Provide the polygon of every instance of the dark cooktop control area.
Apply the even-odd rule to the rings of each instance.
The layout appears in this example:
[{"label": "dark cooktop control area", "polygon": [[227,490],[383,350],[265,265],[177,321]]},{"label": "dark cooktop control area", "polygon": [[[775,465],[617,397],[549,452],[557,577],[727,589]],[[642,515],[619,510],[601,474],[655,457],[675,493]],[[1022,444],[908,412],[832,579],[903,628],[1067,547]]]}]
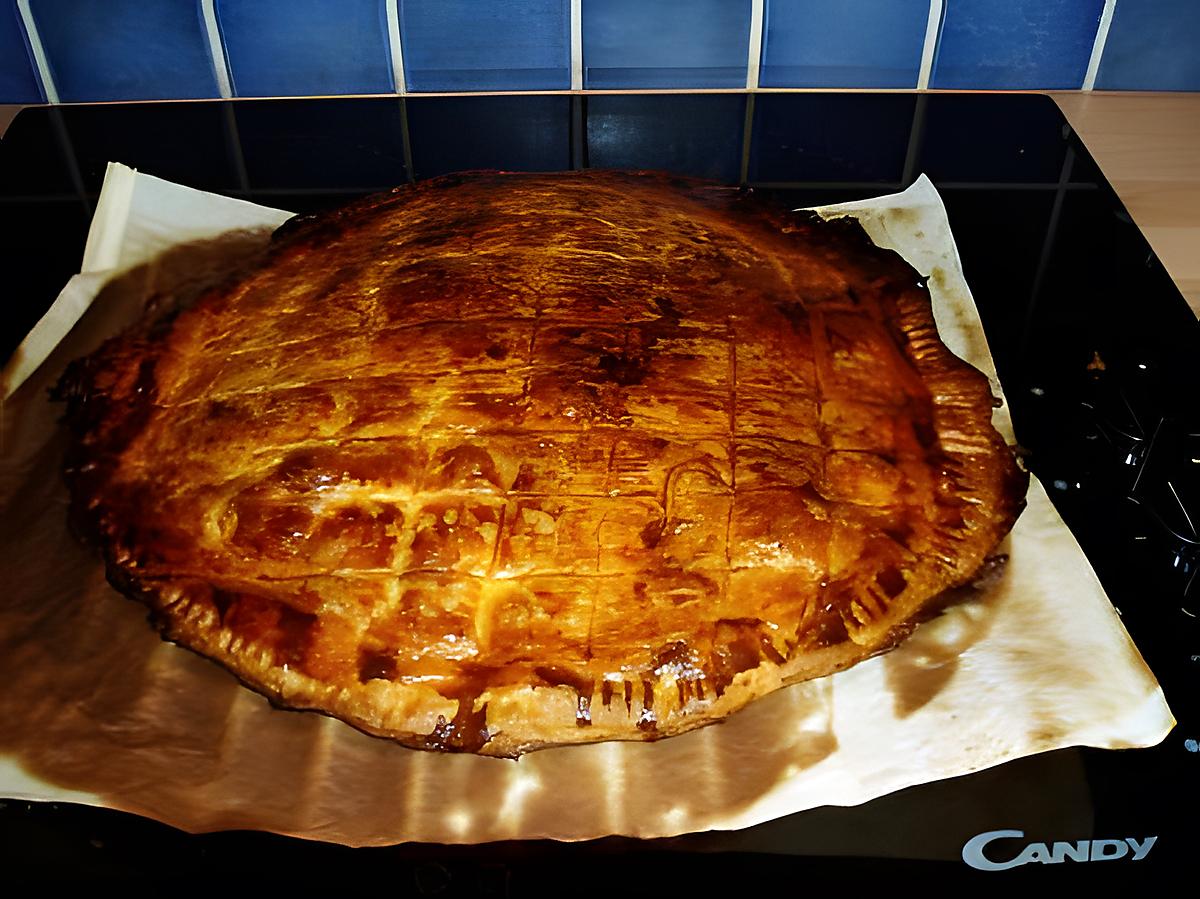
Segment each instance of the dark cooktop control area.
[{"label": "dark cooktop control area", "polygon": [[0,262],[6,275],[2,351],[6,358],[79,266],[87,230],[109,159],[181,183],[303,213],[409,181],[465,169],[541,171],[590,167],[656,169],[739,184],[804,207],[899,191],[925,172],[942,194],[1027,460],[1083,548],[1142,654],[1160,681],[1179,724],[1160,746],[1140,750],[1063,750],[890,795],[854,808],[819,808],[743,831],[644,842],[614,838],[586,844],[502,844],[471,848],[413,845],[359,851],[259,833],[187,834],[134,816],[70,805],[0,800],[0,859],[17,875],[284,876],[343,868],[420,895],[639,894],[761,883],[854,875],[864,885],[905,876],[989,876],[967,867],[973,838],[994,831],[1021,831],[998,840],[990,855],[1015,859],[1027,844],[1088,841],[1093,859],[1130,837],[1134,848],[1105,863],[1040,864],[1035,852],[1018,876],[1068,881],[1103,876],[1153,881],[1194,869],[1200,773],[1200,324],[1052,99],[1031,95],[722,94],[432,97],[174,103],[42,108],[22,111],[0,142]]}]

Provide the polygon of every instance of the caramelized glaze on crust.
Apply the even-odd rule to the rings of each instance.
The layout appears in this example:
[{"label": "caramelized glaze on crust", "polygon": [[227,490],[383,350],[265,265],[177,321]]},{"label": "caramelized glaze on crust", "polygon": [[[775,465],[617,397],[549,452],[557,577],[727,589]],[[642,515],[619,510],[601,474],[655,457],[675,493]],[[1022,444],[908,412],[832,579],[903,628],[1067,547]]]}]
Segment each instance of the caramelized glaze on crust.
[{"label": "caramelized glaze on crust", "polygon": [[1025,482],[990,419],[993,400],[986,379],[940,343],[920,277],[895,254],[875,248],[853,221],[826,223],[778,210],[741,191],[656,176],[591,172],[559,175],[473,175],[444,178],[369,198],[336,213],[286,224],[260,268],[162,324],[137,328],[75,364],[62,381],[76,438],[67,468],[76,522],[104,551],[111,582],[149,605],[165,636],[212,658],[283,706],[319,709],[408,746],[509,756],[548,745],[669,736],[721,718],[781,685],[841,669],[892,644],[942,591],[969,580],[1017,517]]}]

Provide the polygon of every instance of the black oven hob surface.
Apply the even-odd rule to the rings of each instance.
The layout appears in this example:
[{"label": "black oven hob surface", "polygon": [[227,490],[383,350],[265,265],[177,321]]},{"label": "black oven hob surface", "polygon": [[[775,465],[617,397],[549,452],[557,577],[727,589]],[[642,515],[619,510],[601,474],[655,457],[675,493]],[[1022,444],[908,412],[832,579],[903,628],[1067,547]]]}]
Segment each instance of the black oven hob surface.
[{"label": "black oven hob surface", "polygon": [[[924,172],[935,182],[944,200],[1026,457],[1086,553],[1181,722],[1160,746],[1138,751],[1063,750],[1017,761],[977,774],[909,789],[854,808],[819,808],[745,831],[644,842],[615,838],[575,845],[534,843],[465,847],[410,845],[360,851],[258,833],[190,835],[132,815],[66,804],[0,800],[0,876],[305,876],[350,870],[415,895],[646,894],[853,876],[865,885],[911,876],[1153,880],[1194,869],[1200,772],[1200,325],[1085,148],[1050,98],[1032,95],[892,94],[652,94],[312,99],[37,108],[21,112],[0,142],[0,262],[6,278],[2,356],[7,357],[77,269],[108,160],[190,185],[304,213],[402,183],[463,169],[548,170],[594,167],[658,169],[746,185],[802,207],[899,191]],[[1025,865],[1006,874],[974,872],[962,860],[963,845],[978,833],[1020,829],[1025,838],[995,843],[1013,857],[1026,843],[1159,837],[1143,860]]]}]

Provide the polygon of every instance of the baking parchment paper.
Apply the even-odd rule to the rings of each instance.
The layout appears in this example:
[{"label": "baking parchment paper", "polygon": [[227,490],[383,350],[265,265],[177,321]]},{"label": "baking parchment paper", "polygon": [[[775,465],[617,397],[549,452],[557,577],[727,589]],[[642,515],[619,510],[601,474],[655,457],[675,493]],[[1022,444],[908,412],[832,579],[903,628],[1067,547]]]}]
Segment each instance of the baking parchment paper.
[{"label": "baking parchment paper", "polygon": [[[101,563],[66,531],[67,498],[59,474],[65,434],[47,394],[65,364],[135,317],[147,297],[231,256],[230,246],[254,249],[290,214],[185,188],[110,164],[82,268],[5,372],[0,491],[0,796],[38,800],[62,799],[136,812],[190,831],[248,827],[359,846],[418,841],[461,843],[534,838],[578,840],[611,835],[650,837],[749,826],[819,805],[853,805],[911,785],[960,775],[1030,754],[1075,745],[1130,749],[1161,742],[1174,723],[1163,694],[1123,628],[1096,577],[1035,477],[1031,481],[1026,508],[1003,546],[1009,563],[896,649],[838,674],[781,690],[718,725],[656,743],[613,743],[539,751],[515,761],[407,750],[317,714],[278,711],[214,664],[158,639],[141,608],[106,586]],[[894,248],[927,277],[941,334],[951,349],[989,375],[995,395],[1002,395],[939,195],[925,177],[901,194],[817,210],[822,216],[854,215],[880,245]],[[1013,441],[1006,405],[995,412],[997,428]]]}]

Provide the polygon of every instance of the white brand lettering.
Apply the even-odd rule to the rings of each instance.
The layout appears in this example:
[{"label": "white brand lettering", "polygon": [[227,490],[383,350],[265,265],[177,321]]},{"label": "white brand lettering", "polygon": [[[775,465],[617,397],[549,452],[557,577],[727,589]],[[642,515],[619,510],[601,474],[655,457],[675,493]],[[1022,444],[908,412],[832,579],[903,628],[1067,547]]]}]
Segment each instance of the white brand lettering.
[{"label": "white brand lettering", "polygon": [[[1013,857],[997,861],[994,856],[1007,853],[998,852],[989,845],[996,841],[1023,839],[1024,833],[1018,830],[997,830],[978,834],[967,841],[962,850],[963,862],[974,868],[987,871],[1006,870],[1030,863],[1057,864],[1067,861],[1086,862],[1122,859],[1132,851],[1132,862],[1144,859],[1157,840],[1157,836],[1151,836],[1141,840],[1131,837],[1120,839],[1083,840],[1075,842],[1057,841],[1050,845],[1043,842],[1030,842]],[[991,857],[985,853],[985,848],[991,852]]]},{"label": "white brand lettering", "polygon": [[1157,836],[1150,836],[1140,843],[1135,838],[1127,838],[1127,842],[1133,850],[1133,861],[1137,861],[1143,859],[1157,840]]},{"label": "white brand lettering", "polygon": [[1125,856],[1130,851],[1126,842],[1122,840],[1099,840],[1093,841],[1090,861],[1116,859]]},{"label": "white brand lettering", "polygon": [[1073,844],[1068,842],[1054,842],[1052,863],[1062,863],[1068,858],[1073,861],[1080,862],[1089,861],[1090,841],[1079,841]]}]

